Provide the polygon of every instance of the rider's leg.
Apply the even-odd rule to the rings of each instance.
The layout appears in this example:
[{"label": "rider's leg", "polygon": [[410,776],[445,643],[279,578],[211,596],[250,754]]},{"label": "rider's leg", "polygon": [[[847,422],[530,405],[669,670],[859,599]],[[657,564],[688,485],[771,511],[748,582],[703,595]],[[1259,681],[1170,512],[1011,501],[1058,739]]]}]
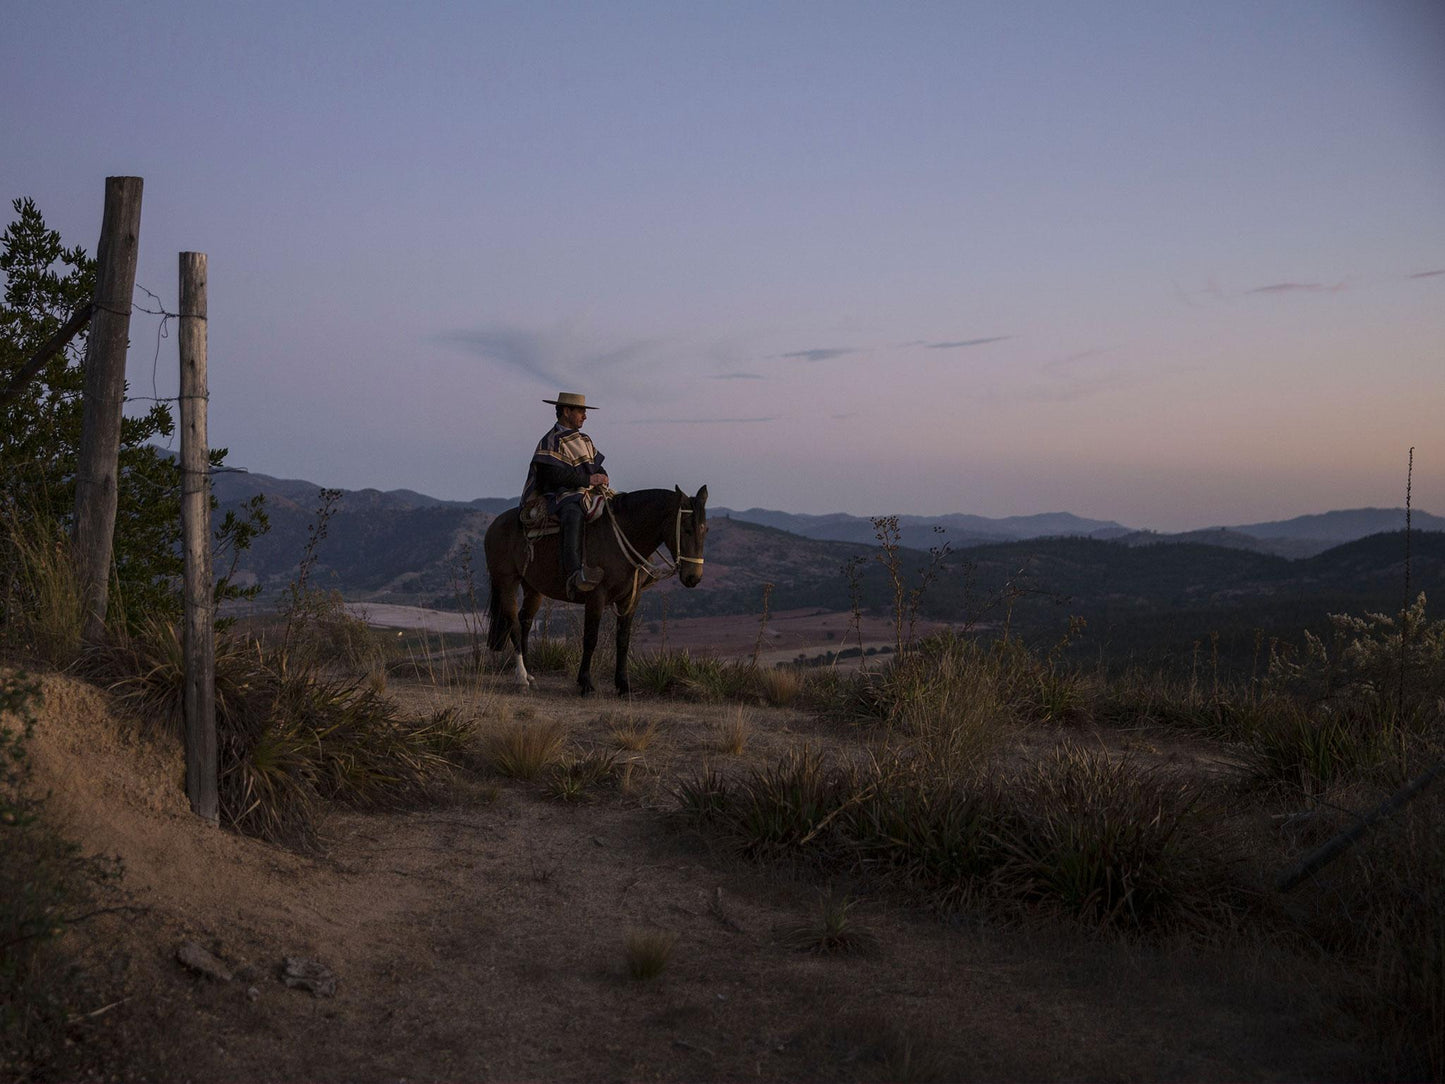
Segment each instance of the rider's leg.
[{"label": "rider's leg", "polygon": [[582,560],[582,537],[584,514],[582,501],[578,498],[561,500],[558,507],[558,517],[561,529],[560,554],[564,579],[569,593],[591,591],[601,579],[601,570],[591,567],[584,567]]}]

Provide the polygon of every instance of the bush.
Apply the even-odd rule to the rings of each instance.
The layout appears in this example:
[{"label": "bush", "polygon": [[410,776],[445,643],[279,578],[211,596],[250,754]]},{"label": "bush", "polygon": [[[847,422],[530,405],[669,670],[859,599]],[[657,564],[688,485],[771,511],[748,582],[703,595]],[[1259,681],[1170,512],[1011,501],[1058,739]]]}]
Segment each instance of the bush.
[{"label": "bush", "polygon": [[1197,814],[1198,793],[1174,774],[1065,744],[1049,758],[1020,772],[1002,792],[1009,795],[1008,814],[995,829],[1005,858],[995,872],[997,887],[1010,897],[1044,903],[1093,924],[1141,928],[1179,923],[1207,924],[1227,902],[1231,888],[1230,863],[1207,820]]},{"label": "bush", "polygon": [[1237,856],[1225,845],[1216,821],[1198,811],[1198,795],[1171,775],[1067,745],[1046,762],[1004,777],[979,769],[961,777],[918,755],[831,767],[806,747],[732,781],[708,770],[678,789],[684,819],[727,835],[742,853],[761,859],[800,859],[821,870],[862,873],[899,887],[945,911],[976,902],[1044,907],[1093,924],[1135,929],[1214,924],[1249,903]]},{"label": "bush", "polygon": [[[439,712],[426,719],[409,718],[363,678],[328,678],[313,663],[299,665],[278,654],[268,656],[255,641],[221,636],[216,647],[215,692],[221,823],[264,838],[303,843],[310,841],[320,801],[335,800],[370,808],[397,805],[421,795],[429,779],[453,765],[472,737],[472,722],[453,712]],[[184,670],[180,637],[175,625],[152,620],[136,635],[94,657],[91,668],[136,716],[152,726],[180,734],[184,691]]]}]

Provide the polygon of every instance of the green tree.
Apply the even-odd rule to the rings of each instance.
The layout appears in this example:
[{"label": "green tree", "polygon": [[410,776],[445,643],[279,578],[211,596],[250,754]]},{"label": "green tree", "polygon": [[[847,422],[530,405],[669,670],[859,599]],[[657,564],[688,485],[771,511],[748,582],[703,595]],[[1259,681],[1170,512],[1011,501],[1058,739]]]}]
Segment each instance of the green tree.
[{"label": "green tree", "polygon": [[[133,624],[148,615],[171,616],[179,611],[178,581],[184,567],[179,545],[180,475],[176,459],[152,442],[173,436],[175,425],[170,402],[159,402],[122,422],[111,612]],[[86,336],[83,330],[0,410],[0,538],[16,524],[48,523],[67,533],[73,516],[75,477],[82,426],[83,360]],[[65,248],[58,231],[48,228],[33,199],[13,200],[15,217],[0,237],[0,271],[5,281],[0,310],[0,386],[6,386],[43,344],[93,295],[97,263],[81,247]],[[266,526],[264,510],[258,502],[240,517],[228,514],[218,533],[219,550],[242,548]],[[16,616],[10,610],[27,604],[13,565],[20,547],[8,544],[0,548],[0,625]],[[225,448],[209,452],[213,468],[224,462]],[[217,589],[222,598],[238,594],[224,579]]]}]

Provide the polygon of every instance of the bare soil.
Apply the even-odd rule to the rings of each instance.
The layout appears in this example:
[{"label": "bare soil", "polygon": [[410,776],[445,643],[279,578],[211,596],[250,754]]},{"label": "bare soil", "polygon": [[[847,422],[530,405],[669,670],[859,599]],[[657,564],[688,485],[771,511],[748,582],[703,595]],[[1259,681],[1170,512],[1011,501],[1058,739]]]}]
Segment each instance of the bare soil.
[{"label": "bare soil", "polygon": [[[576,746],[616,748],[609,728],[621,715],[658,724],[657,738],[634,761],[623,786],[576,805],[549,800],[537,783],[459,777],[428,807],[393,813],[336,812],[323,825],[321,853],[303,855],[206,826],[187,812],[180,747],[112,716],[104,694],[66,678],[49,677],[33,754],[58,822],[88,849],[123,857],[127,900],[144,912],[101,916],[84,925],[93,946],[118,963],[119,1003],[84,1021],[85,1040],[113,1051],[112,1074],[121,1079],[220,1081],[367,1080],[1347,1080],[1371,1076],[1331,998],[1328,965],[1306,965],[1264,944],[1239,947],[1131,942],[1041,920],[939,919],[900,899],[865,895],[853,915],[876,939],[868,954],[822,956],[795,950],[789,932],[817,912],[820,886],[798,872],[744,862],[670,819],[675,779],[707,762],[734,767],[770,760],[796,743],[846,745],[849,733],[794,711],[650,700],[578,699],[568,675],[542,675],[536,692],[394,684],[389,692],[419,713],[448,702],[491,719],[560,720]],[[624,942],[632,930],[676,934],[676,951],[662,975],[646,982],[627,978]],[[306,956],[332,969],[340,983],[331,999],[284,987],[276,975],[285,956]],[[240,976],[222,983],[188,971],[174,957],[187,938],[209,947]],[[718,751],[716,727],[744,710],[753,734],[741,758]]]}]

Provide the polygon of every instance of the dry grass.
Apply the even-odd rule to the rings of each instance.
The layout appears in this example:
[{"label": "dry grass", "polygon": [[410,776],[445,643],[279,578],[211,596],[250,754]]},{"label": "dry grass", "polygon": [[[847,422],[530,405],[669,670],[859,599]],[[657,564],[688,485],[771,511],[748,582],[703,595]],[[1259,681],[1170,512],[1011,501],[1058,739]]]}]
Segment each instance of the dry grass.
[{"label": "dry grass", "polygon": [[789,707],[799,700],[804,688],[804,678],[797,669],[790,666],[758,669],[755,678],[759,693],[768,704],[779,707]]},{"label": "dry grass", "polygon": [[743,707],[738,706],[728,715],[714,724],[713,735],[713,747],[717,752],[734,756],[741,756],[745,750],[754,728],[750,717]]},{"label": "dry grass", "polygon": [[611,740],[617,748],[625,751],[642,752],[650,747],[658,735],[659,729],[656,719],[647,719],[631,714],[605,715],[601,720],[605,725]]},{"label": "dry grass", "polygon": [[528,781],[536,779],[560,757],[567,732],[562,724],[553,719],[535,720],[519,718],[502,722],[485,735],[482,742],[484,755],[493,770],[502,775]]},{"label": "dry grass", "polygon": [[649,981],[659,976],[671,961],[679,938],[674,932],[659,930],[633,930],[627,934],[624,943],[624,963],[627,975],[634,980]]},{"label": "dry grass", "polygon": [[65,532],[47,516],[21,516],[13,506],[8,506],[0,523],[0,545],[8,552],[0,553],[0,569],[7,593],[0,601],[0,613],[7,617],[3,631],[24,650],[58,669],[70,664],[80,652],[84,610],[80,585]]}]

